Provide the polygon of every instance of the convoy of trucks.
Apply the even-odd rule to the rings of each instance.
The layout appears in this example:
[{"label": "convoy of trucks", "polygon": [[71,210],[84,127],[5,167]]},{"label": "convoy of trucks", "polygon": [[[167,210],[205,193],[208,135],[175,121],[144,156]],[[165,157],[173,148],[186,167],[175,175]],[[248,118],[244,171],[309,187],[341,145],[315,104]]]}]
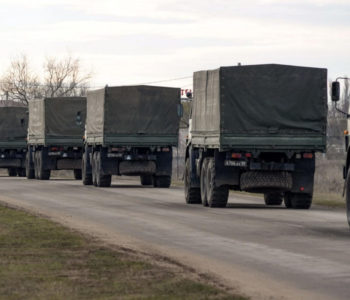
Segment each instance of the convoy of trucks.
[{"label": "convoy of trucks", "polygon": [[178,143],[178,133],[181,114],[180,89],[174,88],[147,86],[123,86],[119,87],[109,87],[99,90],[88,92],[87,99],[87,115],[85,141],[83,160],[83,184],[88,185],[94,184],[99,187],[106,187],[111,185],[111,175],[117,175],[140,176],[141,184],[164,188],[168,188],[171,184],[172,166],[172,147],[176,147]]},{"label": "convoy of trucks", "polygon": [[26,175],[25,168],[25,164],[27,148],[26,137],[27,139],[28,118],[27,107],[19,106],[20,107],[12,106],[8,106],[4,107],[0,107],[0,168],[7,168],[9,176],[18,176],[23,177]]},{"label": "convoy of trucks", "polygon": [[316,152],[326,152],[327,102],[327,69],[321,69],[270,64],[262,65],[223,67],[215,70],[195,72],[193,77],[194,91],[190,131],[186,152],[185,183],[185,201],[190,204],[201,202],[204,206],[215,207],[226,207],[229,189],[259,193],[263,193],[266,205],[280,205],[283,200],[287,208],[309,209],[312,201]]},{"label": "convoy of trucks", "polygon": [[[213,70],[195,72],[193,77],[194,93],[190,115],[188,136],[186,145],[184,181],[186,203],[191,204],[199,203],[211,207],[226,207],[230,189],[264,194],[265,205],[281,205],[283,201],[287,208],[308,209],[312,203],[316,152],[326,152],[327,108],[327,69],[272,64],[243,66],[223,67]],[[180,89],[140,85],[111,87],[89,92],[87,97],[61,97],[32,100],[27,107],[21,106],[0,107],[0,168],[7,168],[9,176],[25,176],[29,179],[49,180],[51,170],[72,169],[76,180],[82,179],[83,184],[104,187],[111,186],[111,175],[139,176],[142,185],[167,188],[171,185],[173,147],[178,147],[179,122],[182,116]],[[344,167],[345,190],[348,221],[350,226],[350,151],[349,134],[346,129],[345,141],[347,157]],[[340,99],[339,79],[332,84],[332,100],[336,102]],[[342,112],[349,118],[348,112]]]},{"label": "convoy of trucks", "polygon": [[81,171],[84,128],[86,115],[86,97],[58,97],[54,98],[48,98],[33,100],[29,102],[28,151],[27,149],[26,172],[27,179],[33,179],[46,180],[50,179],[51,170],[73,170],[75,179],[79,180],[82,178]]}]

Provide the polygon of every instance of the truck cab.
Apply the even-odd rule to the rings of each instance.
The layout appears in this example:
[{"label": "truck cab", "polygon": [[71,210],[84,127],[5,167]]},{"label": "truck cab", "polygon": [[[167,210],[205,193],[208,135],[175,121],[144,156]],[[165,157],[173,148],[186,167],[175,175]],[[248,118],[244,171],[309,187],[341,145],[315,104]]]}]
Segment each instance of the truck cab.
[{"label": "truck cab", "polygon": [[350,176],[349,172],[350,166],[350,152],[349,139],[350,121],[349,119],[350,115],[350,111],[345,112],[341,110],[337,107],[337,104],[340,99],[340,80],[350,80],[350,78],[344,77],[337,77],[336,81],[332,82],[331,93],[331,97],[337,111],[340,113],[345,115],[347,119],[347,127],[344,131],[345,144],[346,158],[343,168],[343,172],[344,184],[343,194],[345,197],[346,202],[347,220],[350,227]]}]

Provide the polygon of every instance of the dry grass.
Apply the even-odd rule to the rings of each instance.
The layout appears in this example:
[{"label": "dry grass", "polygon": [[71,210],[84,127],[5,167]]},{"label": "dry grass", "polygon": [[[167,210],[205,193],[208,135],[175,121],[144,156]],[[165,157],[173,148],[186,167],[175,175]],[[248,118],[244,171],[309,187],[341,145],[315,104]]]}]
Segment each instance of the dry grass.
[{"label": "dry grass", "polygon": [[332,207],[345,207],[345,201],[343,195],[342,197],[344,187],[343,170],[344,159],[341,157],[337,159],[328,159],[322,155],[318,155],[316,161],[316,168],[314,184],[314,193],[313,202],[314,204]]},{"label": "dry grass", "polygon": [[232,295],[227,292],[205,283],[189,279],[187,275],[159,265],[144,261],[140,258],[123,251],[113,250],[99,244],[99,242],[81,235],[45,219],[33,216],[24,212],[0,206],[0,299],[162,299],[246,299],[236,295]]},{"label": "dry grass", "polygon": [[341,195],[343,194],[329,193],[319,193],[315,192],[313,198],[313,204],[325,206],[335,208],[343,208],[346,206],[345,202],[345,198]]},{"label": "dry grass", "polygon": [[315,175],[314,188],[316,193],[321,193],[332,194],[332,193],[341,195],[343,191],[344,182],[343,175],[343,168],[344,160],[340,159],[335,160],[335,159],[332,160],[324,158],[320,155],[316,160],[316,170]]}]

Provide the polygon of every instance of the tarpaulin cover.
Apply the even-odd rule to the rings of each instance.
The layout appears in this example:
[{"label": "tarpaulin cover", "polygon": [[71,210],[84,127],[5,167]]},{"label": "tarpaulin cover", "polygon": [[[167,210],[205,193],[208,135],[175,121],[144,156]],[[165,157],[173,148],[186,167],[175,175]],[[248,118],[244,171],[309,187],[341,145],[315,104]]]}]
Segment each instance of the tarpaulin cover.
[{"label": "tarpaulin cover", "polygon": [[326,135],[327,113],[327,69],[269,64],[265,65],[259,65],[228,67],[222,67],[215,70],[194,72],[194,97],[192,121],[192,134],[214,134],[242,136],[277,135],[309,135],[322,136]]},{"label": "tarpaulin cover", "polygon": [[28,120],[28,107],[0,107],[0,140],[2,141],[25,140],[27,136]]},{"label": "tarpaulin cover", "polygon": [[86,97],[58,97],[56,98],[49,98],[33,100],[29,102],[29,142],[33,140],[49,138],[72,137],[82,138],[84,133],[84,128],[86,116]]},{"label": "tarpaulin cover", "polygon": [[180,89],[174,88],[146,86],[123,86],[119,87],[110,87],[104,89],[88,92],[87,101],[88,118],[86,127],[87,131],[87,136],[99,136],[138,135],[177,135],[179,127],[178,105],[180,104]]}]

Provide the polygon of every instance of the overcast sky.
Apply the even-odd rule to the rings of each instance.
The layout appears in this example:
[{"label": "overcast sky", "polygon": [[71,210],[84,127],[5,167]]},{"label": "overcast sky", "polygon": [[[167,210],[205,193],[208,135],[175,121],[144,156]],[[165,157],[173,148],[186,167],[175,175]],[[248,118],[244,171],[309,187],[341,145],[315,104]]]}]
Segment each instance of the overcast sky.
[{"label": "overcast sky", "polygon": [[[0,0],[0,74],[6,69],[11,58],[22,53],[27,54],[34,68],[39,69],[47,56],[63,56],[68,52],[80,58],[87,70],[92,70],[94,75],[91,85],[116,85],[154,82],[166,79],[191,76],[193,71],[240,63],[247,64],[278,63],[328,68],[330,78],[350,73],[350,0],[189,0],[185,1],[179,0],[101,0],[97,1],[85,0]],[[192,82],[191,77],[180,80],[161,83],[168,86],[190,87]]]}]

